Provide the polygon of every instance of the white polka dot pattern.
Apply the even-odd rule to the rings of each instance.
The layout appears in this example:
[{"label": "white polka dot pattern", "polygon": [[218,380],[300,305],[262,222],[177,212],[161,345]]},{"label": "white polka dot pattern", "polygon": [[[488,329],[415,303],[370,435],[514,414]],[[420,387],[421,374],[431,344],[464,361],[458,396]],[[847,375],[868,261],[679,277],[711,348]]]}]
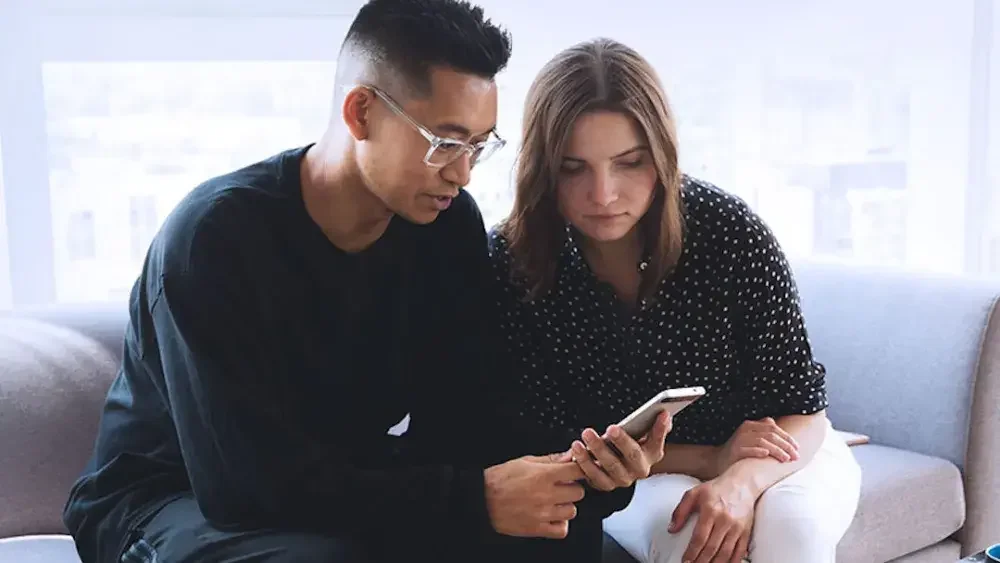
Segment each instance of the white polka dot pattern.
[{"label": "white polka dot pattern", "polygon": [[811,414],[826,408],[825,369],[813,359],[790,267],[771,230],[742,200],[708,183],[685,176],[683,187],[686,227],[684,249],[676,270],[664,280],[654,300],[643,304],[630,316],[624,314],[611,287],[595,279],[568,231],[553,291],[536,301],[524,301],[524,285],[511,280],[506,240],[494,231],[490,237],[493,271],[502,288],[499,303],[504,337],[523,400],[520,415],[547,427],[575,431],[615,423],[659,390],[700,384],[709,394],[678,416],[669,442],[722,444],[743,420],[794,414]]}]

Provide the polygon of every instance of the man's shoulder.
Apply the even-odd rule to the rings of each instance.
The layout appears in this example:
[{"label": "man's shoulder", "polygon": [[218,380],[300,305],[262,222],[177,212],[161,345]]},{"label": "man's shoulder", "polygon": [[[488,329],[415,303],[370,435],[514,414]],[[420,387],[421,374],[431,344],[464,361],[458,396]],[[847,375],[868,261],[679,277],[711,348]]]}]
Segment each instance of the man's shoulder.
[{"label": "man's shoulder", "polygon": [[266,232],[274,214],[280,209],[280,201],[288,198],[282,187],[280,155],[237,170],[211,178],[197,186],[182,199],[167,217],[152,242],[147,260],[150,267],[159,274],[178,274],[189,267],[196,253],[206,254],[233,245],[252,245],[254,240]]}]

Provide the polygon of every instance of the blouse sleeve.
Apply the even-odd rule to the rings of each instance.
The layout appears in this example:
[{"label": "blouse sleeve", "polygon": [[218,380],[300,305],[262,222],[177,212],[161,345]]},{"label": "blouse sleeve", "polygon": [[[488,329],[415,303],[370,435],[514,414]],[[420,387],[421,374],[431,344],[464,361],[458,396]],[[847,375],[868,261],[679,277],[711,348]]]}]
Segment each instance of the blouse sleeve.
[{"label": "blouse sleeve", "polygon": [[743,362],[750,380],[750,418],[776,417],[798,414],[805,415],[817,413],[829,406],[825,385],[825,367],[814,360],[800,305],[798,293],[788,261],[771,229],[755,213],[746,209],[747,227],[744,249],[739,255],[737,292],[740,308],[745,314],[743,353]]}]

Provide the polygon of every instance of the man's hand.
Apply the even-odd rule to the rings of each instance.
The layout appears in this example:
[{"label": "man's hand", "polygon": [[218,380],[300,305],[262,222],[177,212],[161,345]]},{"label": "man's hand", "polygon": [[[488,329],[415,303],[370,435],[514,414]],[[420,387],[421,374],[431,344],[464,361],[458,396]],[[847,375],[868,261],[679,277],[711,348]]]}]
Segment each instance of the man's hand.
[{"label": "man's hand", "polygon": [[[572,456],[585,475],[590,486],[600,491],[610,491],[620,487],[630,487],[635,481],[649,476],[652,465],[660,461],[664,454],[664,445],[666,437],[672,427],[672,421],[669,413],[665,412],[660,414],[649,433],[637,442],[616,425],[609,427],[604,437],[599,436],[593,429],[586,429],[582,434],[583,441],[574,441],[571,450]],[[608,446],[610,442],[618,452]]]},{"label": "man's hand", "polygon": [[680,531],[694,512],[698,513],[696,526],[690,543],[683,556],[683,561],[694,563],[738,563],[747,555],[757,497],[749,487],[724,476],[693,488],[686,493],[672,515],[669,533],[676,533]]},{"label": "man's hand", "polygon": [[714,475],[721,475],[730,467],[739,460],[747,458],[763,458],[772,457],[781,462],[787,462],[799,459],[799,445],[792,436],[778,425],[774,419],[768,417],[757,421],[748,420],[743,423],[724,445],[720,447],[714,461]]},{"label": "man's hand", "polygon": [[561,454],[543,457],[527,456],[485,469],[485,489],[487,506],[491,523],[497,532],[505,535],[523,537],[540,537],[560,539],[567,537],[569,522],[577,515],[574,503],[584,499],[584,488],[575,482],[585,477],[578,465],[568,460],[560,461]]}]

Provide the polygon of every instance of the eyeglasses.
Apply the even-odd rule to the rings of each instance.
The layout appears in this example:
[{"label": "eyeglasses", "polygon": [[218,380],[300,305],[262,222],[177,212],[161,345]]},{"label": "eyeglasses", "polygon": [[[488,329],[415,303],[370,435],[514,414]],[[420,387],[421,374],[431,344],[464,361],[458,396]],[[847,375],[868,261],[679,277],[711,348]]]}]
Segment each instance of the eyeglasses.
[{"label": "eyeglasses", "polygon": [[469,143],[455,139],[441,137],[436,135],[409,115],[387,94],[376,87],[368,85],[359,85],[370,90],[379,98],[396,114],[406,121],[427,140],[430,146],[423,160],[426,165],[435,168],[441,168],[454,162],[465,155],[470,155],[470,167],[484,161],[506,145],[506,141],[500,137],[495,131],[491,132],[492,138],[476,143]]}]

